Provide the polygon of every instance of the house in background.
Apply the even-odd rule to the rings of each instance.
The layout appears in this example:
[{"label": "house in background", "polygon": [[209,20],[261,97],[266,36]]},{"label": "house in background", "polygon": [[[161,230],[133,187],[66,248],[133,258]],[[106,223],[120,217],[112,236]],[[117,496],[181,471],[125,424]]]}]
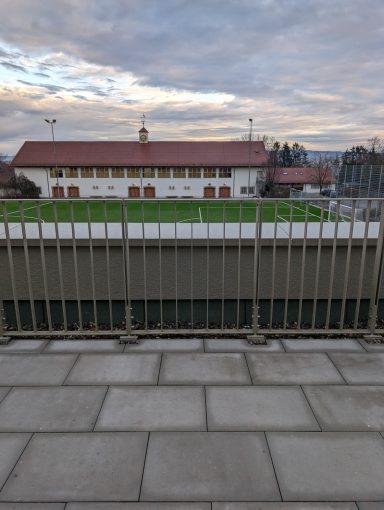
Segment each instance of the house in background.
[{"label": "house in background", "polygon": [[328,171],[319,176],[317,168],[312,167],[285,167],[280,169],[277,175],[275,185],[276,188],[282,190],[288,190],[291,188],[307,193],[320,194],[320,179],[322,186],[322,191],[327,190],[335,190],[336,181],[335,177],[331,171]]},{"label": "house in background", "polygon": [[259,194],[264,184],[267,153],[262,141],[195,142],[187,141],[149,141],[149,132],[144,127],[140,129],[138,141],[117,142],[113,141],[93,142],[72,141],[46,142],[25,142],[15,157],[12,163],[17,174],[22,173],[39,187],[41,197],[48,198],[107,197],[184,198],[228,198],[232,197],[243,198],[252,197]]}]

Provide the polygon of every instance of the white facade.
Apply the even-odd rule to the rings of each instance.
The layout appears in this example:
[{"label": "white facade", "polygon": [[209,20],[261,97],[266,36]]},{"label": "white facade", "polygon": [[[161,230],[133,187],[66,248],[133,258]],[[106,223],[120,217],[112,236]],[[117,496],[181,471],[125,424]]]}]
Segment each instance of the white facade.
[{"label": "white facade", "polygon": [[[113,177],[113,172],[111,168],[105,170],[109,177],[97,177],[97,168],[92,168],[93,177],[81,177],[81,169],[59,169],[59,178],[55,177],[55,169],[45,168],[16,168],[16,174],[23,174],[41,189],[40,198],[50,198],[54,196],[54,187],[58,186],[63,188],[64,197],[70,196],[68,188],[78,188],[79,197],[89,198],[96,197],[106,198],[111,197],[127,198],[129,194],[129,187],[136,187],[140,189],[140,197],[145,197],[145,187],[154,187],[156,198],[180,198],[184,197],[191,198],[204,198],[204,188],[208,187],[215,188],[214,196],[219,197],[220,187],[230,187],[230,197],[243,198],[257,196],[264,183],[264,169],[255,168],[228,168],[225,176],[218,176],[224,172],[220,168],[208,169],[217,176],[204,177],[203,168],[200,177],[188,177],[189,169],[185,173],[186,177],[175,177],[173,169],[169,169],[171,177],[159,177],[158,168],[140,169],[140,175],[136,177],[129,177],[127,168],[121,169],[126,177]],[[70,172],[72,177],[66,176]],[[74,178],[73,173],[78,174]]]}]

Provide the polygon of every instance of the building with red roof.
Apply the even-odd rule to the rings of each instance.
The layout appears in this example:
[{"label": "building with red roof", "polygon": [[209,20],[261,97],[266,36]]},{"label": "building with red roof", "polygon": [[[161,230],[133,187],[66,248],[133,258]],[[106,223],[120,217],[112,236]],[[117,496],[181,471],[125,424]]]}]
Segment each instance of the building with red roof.
[{"label": "building with red roof", "polygon": [[239,141],[217,142],[205,141],[149,141],[149,132],[144,126],[140,129],[138,141],[90,141],[25,142],[13,160],[12,164],[18,174],[23,173],[40,188],[42,197],[175,197],[214,198],[245,197],[258,195],[264,183],[267,154],[263,141]]}]

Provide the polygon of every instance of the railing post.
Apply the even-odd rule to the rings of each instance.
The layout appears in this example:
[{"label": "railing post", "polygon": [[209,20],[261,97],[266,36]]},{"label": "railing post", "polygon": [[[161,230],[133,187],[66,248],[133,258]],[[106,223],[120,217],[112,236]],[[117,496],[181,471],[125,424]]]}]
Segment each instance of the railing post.
[{"label": "railing post", "polygon": [[126,334],[120,337],[120,343],[129,344],[137,344],[138,342],[137,336],[132,335],[132,311],[130,294],[129,263],[128,238],[127,225],[127,209],[125,200],[121,200],[121,225],[122,243],[123,265],[124,291],[125,311],[125,318]]},{"label": "railing post", "polygon": [[256,215],[254,251],[253,285],[252,294],[252,335],[247,337],[248,343],[253,344],[265,344],[266,342],[265,336],[259,334],[259,288],[260,274],[261,234],[262,218],[261,216],[262,200],[258,199],[256,202]]},{"label": "railing post", "polygon": [[384,245],[383,241],[384,233],[384,204],[382,201],[381,203],[380,224],[373,270],[369,309],[368,327],[370,332],[369,335],[365,336],[366,339],[382,339],[382,337],[376,334],[377,318],[380,295],[381,281],[383,276],[384,254]]}]

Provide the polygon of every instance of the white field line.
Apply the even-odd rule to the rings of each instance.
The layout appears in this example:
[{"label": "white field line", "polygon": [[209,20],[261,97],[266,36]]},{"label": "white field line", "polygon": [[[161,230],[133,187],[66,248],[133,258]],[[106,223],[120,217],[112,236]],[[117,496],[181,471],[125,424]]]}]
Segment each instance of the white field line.
[{"label": "white field line", "polygon": [[199,206],[199,213],[200,219],[200,223],[203,223],[202,218],[201,212],[201,208]]},{"label": "white field line", "polygon": [[200,220],[201,222],[201,215],[199,219],[199,217],[190,218],[182,220],[180,220],[176,223],[191,222],[194,220]]},{"label": "white field line", "polygon": [[[295,206],[291,206],[290,204],[283,201],[282,204],[284,204],[290,208],[292,207],[292,209],[296,209],[303,213],[304,217],[307,217],[306,210],[300,207]],[[320,219],[321,216],[319,215],[317,215],[308,211],[308,216],[313,216],[319,219]],[[318,207],[316,206],[311,205],[313,204],[309,204],[313,207]]]},{"label": "white field line", "polygon": [[[7,216],[14,215],[14,214],[18,214],[20,217],[20,211],[18,210],[16,211],[15,211],[7,213]],[[36,204],[35,206],[27,207],[29,208],[24,208],[24,212],[33,209],[37,209],[38,206]],[[46,205],[52,204],[54,202],[48,202],[41,204],[40,208]],[[2,215],[0,215],[0,216],[4,216]],[[28,217],[27,215],[26,217]]]}]

